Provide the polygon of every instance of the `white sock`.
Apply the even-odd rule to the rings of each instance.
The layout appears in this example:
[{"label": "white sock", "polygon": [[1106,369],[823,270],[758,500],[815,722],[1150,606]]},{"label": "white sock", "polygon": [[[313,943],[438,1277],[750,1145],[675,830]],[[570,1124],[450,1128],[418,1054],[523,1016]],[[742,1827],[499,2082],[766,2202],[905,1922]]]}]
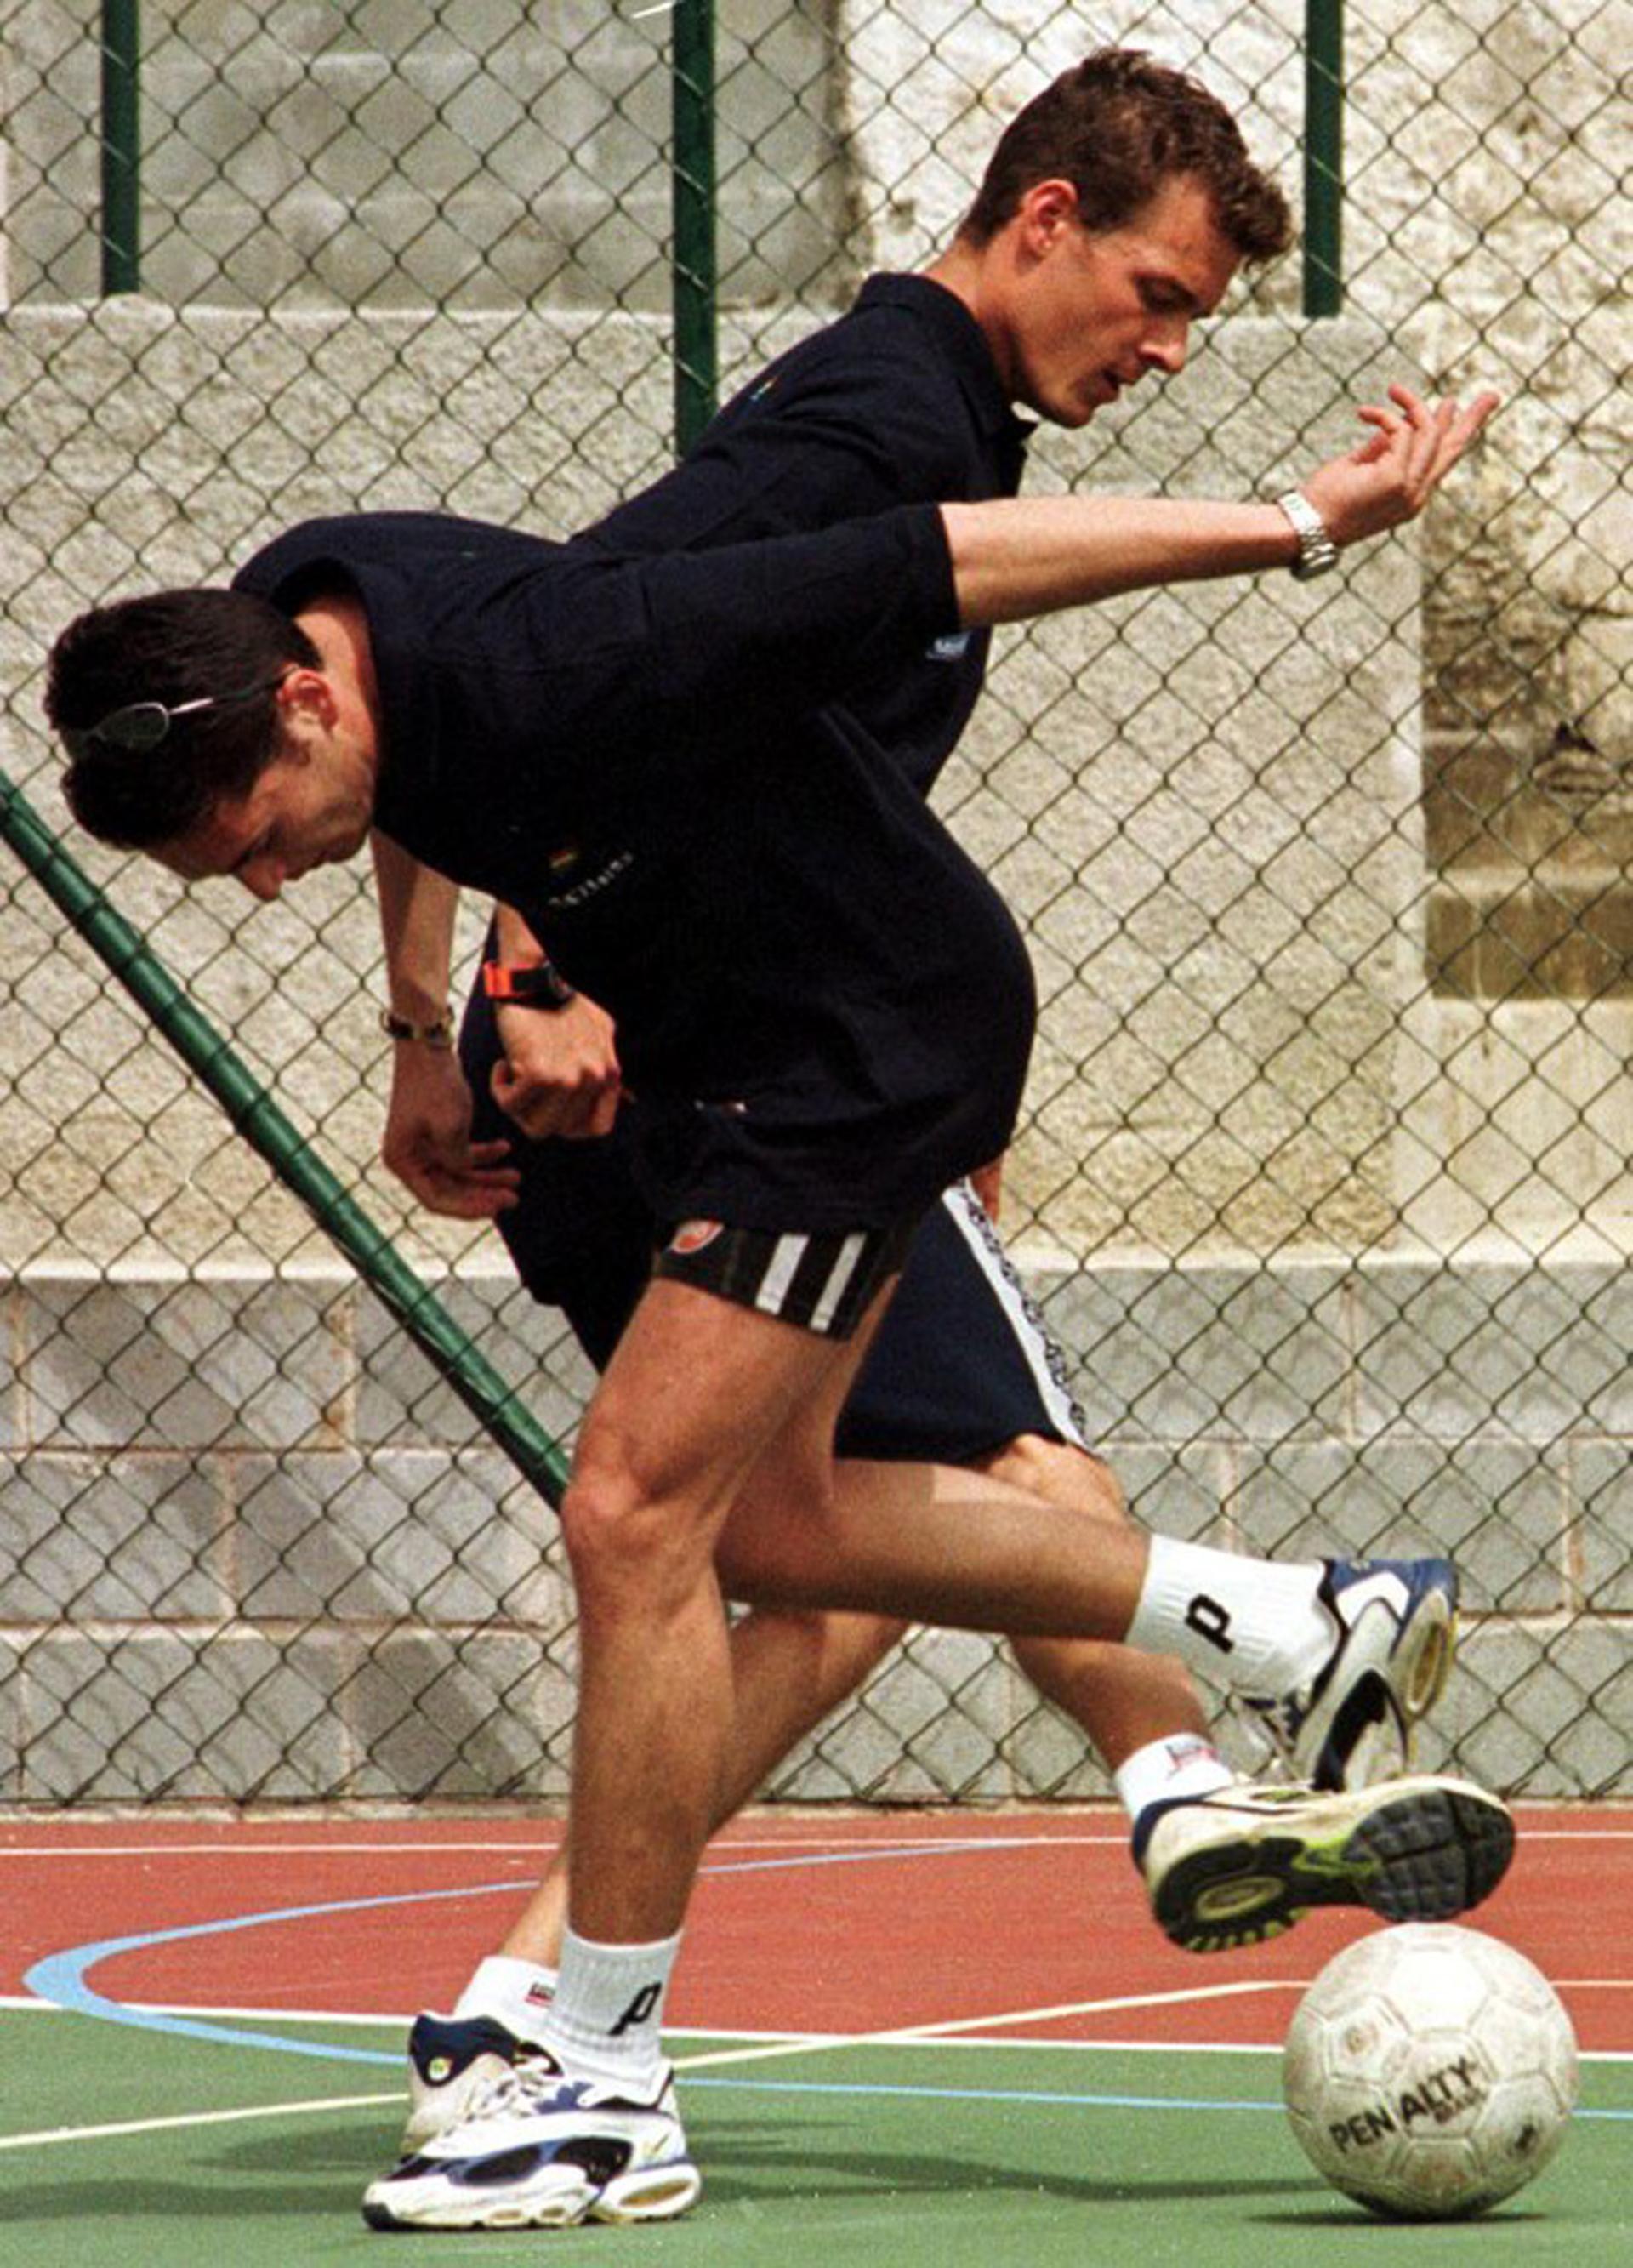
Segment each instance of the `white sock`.
[{"label": "white sock", "polygon": [[533,2043],[540,2041],[556,1991],[557,1972],[548,1967],[509,1955],[485,1956],[461,1993],[453,2012],[457,2019],[484,2015],[497,2019],[519,2037]]},{"label": "white sock", "polygon": [[680,1935],[645,1945],[609,1945],[585,1940],[569,1926],[564,1933],[558,1986],[548,2020],[546,2042],[574,2073],[627,2082],[651,2093],[664,2070],[661,2030],[665,1997],[681,1940]]},{"label": "white sock", "polygon": [[1269,1697],[1291,1690],[1309,1678],[1325,1660],[1334,1640],[1333,1620],[1316,1598],[1322,1570],[1320,1562],[1284,1565],[1153,1535],[1146,1577],[1125,1642],[1148,1651],[1177,1654],[1193,1669],[1247,1694]]},{"label": "white sock", "polygon": [[1131,1820],[1135,1820],[1151,1803],[1203,1796],[1232,1784],[1237,1777],[1206,1735],[1187,1732],[1147,1743],[1129,1756],[1113,1775],[1116,1792]]}]

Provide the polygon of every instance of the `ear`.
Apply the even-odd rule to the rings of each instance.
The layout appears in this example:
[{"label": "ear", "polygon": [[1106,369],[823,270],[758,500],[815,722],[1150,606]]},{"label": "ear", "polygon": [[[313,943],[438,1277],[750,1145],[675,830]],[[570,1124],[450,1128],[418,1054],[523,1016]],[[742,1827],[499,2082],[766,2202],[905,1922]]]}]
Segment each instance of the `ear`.
[{"label": "ear", "polygon": [[1044,257],[1078,217],[1079,202],[1077,188],[1067,179],[1052,177],[1031,185],[1022,195],[1014,217],[1025,247],[1035,257]]},{"label": "ear", "polygon": [[335,728],[340,709],[334,688],[325,672],[319,669],[298,666],[290,669],[278,685],[276,698],[286,749],[291,754],[304,748],[312,730],[326,733]]}]

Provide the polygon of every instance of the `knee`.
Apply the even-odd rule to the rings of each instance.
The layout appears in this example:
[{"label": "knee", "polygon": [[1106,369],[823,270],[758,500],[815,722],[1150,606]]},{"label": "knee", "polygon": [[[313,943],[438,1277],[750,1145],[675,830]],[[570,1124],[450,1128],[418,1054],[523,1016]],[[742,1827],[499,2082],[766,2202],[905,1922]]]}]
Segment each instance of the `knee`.
[{"label": "knee", "polygon": [[1019,1436],[980,1462],[980,1469],[992,1476],[1046,1500],[1111,1524],[1129,1525],[1129,1508],[1125,1493],[1110,1467],[1098,1454],[1076,1446],[1032,1434]]},{"label": "knee", "polygon": [[706,1521],[683,1501],[662,1498],[643,1486],[627,1465],[599,1458],[576,1466],[560,1507],[560,1523],[581,1614],[612,1609],[633,1611],[690,1591],[708,1572],[710,1555]]}]

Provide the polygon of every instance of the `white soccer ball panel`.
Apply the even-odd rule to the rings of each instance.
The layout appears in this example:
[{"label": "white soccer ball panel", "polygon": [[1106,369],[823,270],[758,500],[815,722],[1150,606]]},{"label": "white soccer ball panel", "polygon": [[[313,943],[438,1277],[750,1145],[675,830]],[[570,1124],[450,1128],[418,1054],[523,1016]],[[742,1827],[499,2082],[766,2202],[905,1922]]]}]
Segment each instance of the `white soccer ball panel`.
[{"label": "white soccer ball panel", "polygon": [[1294,2012],[1284,2061],[1284,2094],[1292,2130],[1313,2165],[1344,2193],[1383,2213],[1445,2219],[1481,2211],[1524,2186],[1557,2152],[1577,2096],[1576,2046],[1568,2017],[1545,1977],[1523,1956],[1495,1939],[1449,1925],[1407,1925],[1363,1937],[1328,1963]]}]

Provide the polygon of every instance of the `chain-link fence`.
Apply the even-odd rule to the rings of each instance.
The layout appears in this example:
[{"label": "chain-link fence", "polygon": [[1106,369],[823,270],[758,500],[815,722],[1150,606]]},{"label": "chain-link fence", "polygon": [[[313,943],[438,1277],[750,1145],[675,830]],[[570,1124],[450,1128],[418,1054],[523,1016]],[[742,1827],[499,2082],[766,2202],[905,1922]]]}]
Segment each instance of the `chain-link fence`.
[{"label": "chain-link fence", "polygon": [[[1005,1224],[1112,1461],[1152,1525],[1286,1551],[1438,1544],[1462,1562],[1471,1627],[1429,1755],[1531,1794],[1626,1791],[1630,1764],[1633,1130],[1624,154],[1633,25],[1622,0],[1351,0],[1342,35],[1342,312],[1307,320],[1296,259],[1237,296],[1182,377],[1076,436],[1041,435],[1031,483],[1259,494],[1348,438],[1354,401],[1399,372],[1511,401],[1425,525],[1307,590],[1282,578],[1147,594],[1003,638],[985,703],[938,799],[1026,920],[1046,1005]],[[629,0],[121,7],[0,0],[0,425],[7,527],[0,586],[8,770],[63,824],[38,707],[45,647],[84,605],[158,583],[216,578],[276,527],[317,510],[432,504],[565,534],[665,468],[677,414],[674,232],[676,13]],[[0,855],[0,1800],[555,1798],[572,1701],[572,1609],[552,1516],[13,861]],[[720,0],[715,34],[713,248],[724,385],[842,306],[869,269],[922,265],[947,239],[1003,120],[1059,68],[1111,40],[1196,70],[1238,110],[1256,154],[1299,190],[1310,24],[1330,40],[1338,8],[999,0]],[[330,870],[263,909],[73,845],[552,1433],[570,1435],[590,1381],[555,1317],[515,1291],[497,1242],[418,1218],[374,1163],[385,1097],[375,922],[360,874]],[[782,1776],[784,1795],[903,1800],[1096,1793],[1099,1767],[986,1639],[920,1632]]]}]

